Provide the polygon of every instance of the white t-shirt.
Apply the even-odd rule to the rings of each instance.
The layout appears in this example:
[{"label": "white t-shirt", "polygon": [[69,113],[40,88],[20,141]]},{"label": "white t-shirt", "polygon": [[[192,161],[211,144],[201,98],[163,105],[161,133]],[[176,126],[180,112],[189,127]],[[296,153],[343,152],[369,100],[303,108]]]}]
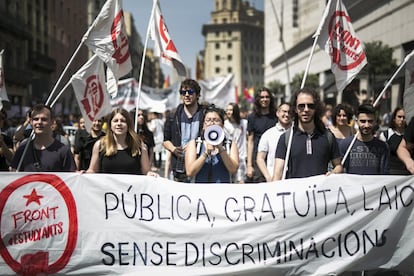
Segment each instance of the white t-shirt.
[{"label": "white t-shirt", "polygon": [[273,169],[276,150],[279,139],[282,134],[286,132],[286,129],[282,127],[278,122],[275,127],[273,127],[264,132],[259,141],[258,148],[258,152],[266,152],[267,154],[266,162],[266,166],[270,176],[273,176]]},{"label": "white t-shirt", "polygon": [[224,129],[226,137],[231,140],[236,142],[238,147],[239,153],[239,158],[242,159],[246,159],[247,157],[247,120],[245,119],[241,119],[240,124],[240,125],[235,124],[237,123],[232,123],[228,120],[225,120],[224,125]]}]

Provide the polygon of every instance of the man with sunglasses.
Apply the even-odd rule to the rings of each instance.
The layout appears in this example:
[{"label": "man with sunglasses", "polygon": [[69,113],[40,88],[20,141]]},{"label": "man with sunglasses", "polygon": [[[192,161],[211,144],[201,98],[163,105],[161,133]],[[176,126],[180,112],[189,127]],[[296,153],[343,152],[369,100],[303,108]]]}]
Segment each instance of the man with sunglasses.
[{"label": "man with sunglasses", "polygon": [[[297,91],[292,100],[291,111],[293,111],[292,117],[294,118],[294,129],[283,134],[279,140],[276,151],[273,176],[272,181],[281,180],[283,177],[286,156],[289,156],[288,160],[286,178],[296,178],[333,173],[341,173],[343,170],[341,163],[341,158],[337,142],[328,135],[334,136],[325,126],[322,120],[323,111],[322,104],[316,91],[306,88],[304,88]],[[328,172],[328,163],[332,162],[333,168],[331,172]],[[290,142],[290,152],[286,151]],[[292,134],[292,140],[289,139]],[[287,144],[286,140],[290,141]]]},{"label": "man with sunglasses", "polygon": [[340,151],[343,157],[350,147],[349,153],[344,163],[345,172],[352,174],[371,175],[380,175],[389,173],[389,163],[390,151],[387,143],[378,139],[374,134],[377,121],[375,113],[375,108],[369,104],[363,104],[358,107],[357,114],[357,118],[356,122],[359,130],[357,136],[357,138],[353,144],[352,143],[354,137],[347,137],[340,145]]},{"label": "man with sunglasses", "polygon": [[193,139],[195,139],[201,135],[199,135],[202,125],[201,121],[203,117],[204,111],[203,107],[198,102],[201,88],[195,80],[191,79],[186,79],[181,83],[179,92],[181,95],[183,101],[167,119],[164,128],[164,140],[163,145],[165,149],[171,152],[171,169],[173,172],[175,181],[184,182],[189,182],[190,180],[185,171],[184,156],[188,142]]}]

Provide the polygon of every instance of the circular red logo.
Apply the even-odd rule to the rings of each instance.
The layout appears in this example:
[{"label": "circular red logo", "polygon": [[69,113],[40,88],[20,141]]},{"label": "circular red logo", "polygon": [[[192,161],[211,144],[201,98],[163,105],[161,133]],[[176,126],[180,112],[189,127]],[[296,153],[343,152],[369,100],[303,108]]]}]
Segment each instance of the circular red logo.
[{"label": "circular red logo", "polygon": [[336,11],[331,18],[329,24],[329,34],[331,45],[331,51],[333,63],[334,61],[340,69],[345,71],[350,70],[360,65],[365,59],[365,54],[363,50],[361,41],[357,38],[351,26],[351,21],[349,17],[346,12],[342,11]]},{"label": "circular red logo", "polygon": [[103,105],[105,97],[101,84],[97,75],[90,75],[86,80],[86,84],[83,98],[81,102],[84,108],[86,114],[91,121],[93,121]]},{"label": "circular red logo", "polygon": [[[65,267],[69,261],[76,246],[78,231],[78,224],[76,203],[70,190],[64,182],[56,175],[44,174],[34,174],[22,177],[9,184],[0,192],[0,253],[2,257],[12,270],[21,275],[35,275],[39,273],[51,274],[56,273]],[[53,244],[52,255],[48,251]],[[56,243],[51,243],[54,238]]]}]

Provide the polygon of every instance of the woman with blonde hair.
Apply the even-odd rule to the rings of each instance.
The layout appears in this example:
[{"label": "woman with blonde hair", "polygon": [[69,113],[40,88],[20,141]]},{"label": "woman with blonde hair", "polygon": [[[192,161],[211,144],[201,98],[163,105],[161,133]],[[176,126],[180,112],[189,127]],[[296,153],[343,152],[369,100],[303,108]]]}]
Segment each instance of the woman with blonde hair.
[{"label": "woman with blonde hair", "polygon": [[117,108],[108,116],[107,120],[108,128],[105,136],[104,136],[94,144],[90,166],[87,172],[95,173],[134,174],[158,176],[157,174],[150,172],[150,166],[146,147],[133,128],[133,122],[127,110],[121,108]]}]

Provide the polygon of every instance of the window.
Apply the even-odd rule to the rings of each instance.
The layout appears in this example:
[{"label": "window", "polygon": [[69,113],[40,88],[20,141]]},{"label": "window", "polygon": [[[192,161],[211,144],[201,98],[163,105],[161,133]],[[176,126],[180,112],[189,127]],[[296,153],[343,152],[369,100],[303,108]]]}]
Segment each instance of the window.
[{"label": "window", "polygon": [[220,43],[215,43],[215,49],[220,49]]},{"label": "window", "polygon": [[220,73],[220,68],[218,67],[215,68],[215,73],[218,73],[216,74]]},{"label": "window", "polygon": [[216,61],[219,61],[220,60],[220,56],[218,55],[216,55],[215,58]]},{"label": "window", "polygon": [[232,67],[228,67],[227,70],[228,73],[232,73]]},{"label": "window", "polygon": [[228,61],[231,61],[232,59],[232,55],[228,55],[227,58]]},{"label": "window", "polygon": [[300,0],[293,0],[292,9],[292,27],[296,28],[297,26],[298,28],[298,1]]},{"label": "window", "polygon": [[232,42],[228,42],[227,44],[227,48],[230,49],[232,48]]}]

